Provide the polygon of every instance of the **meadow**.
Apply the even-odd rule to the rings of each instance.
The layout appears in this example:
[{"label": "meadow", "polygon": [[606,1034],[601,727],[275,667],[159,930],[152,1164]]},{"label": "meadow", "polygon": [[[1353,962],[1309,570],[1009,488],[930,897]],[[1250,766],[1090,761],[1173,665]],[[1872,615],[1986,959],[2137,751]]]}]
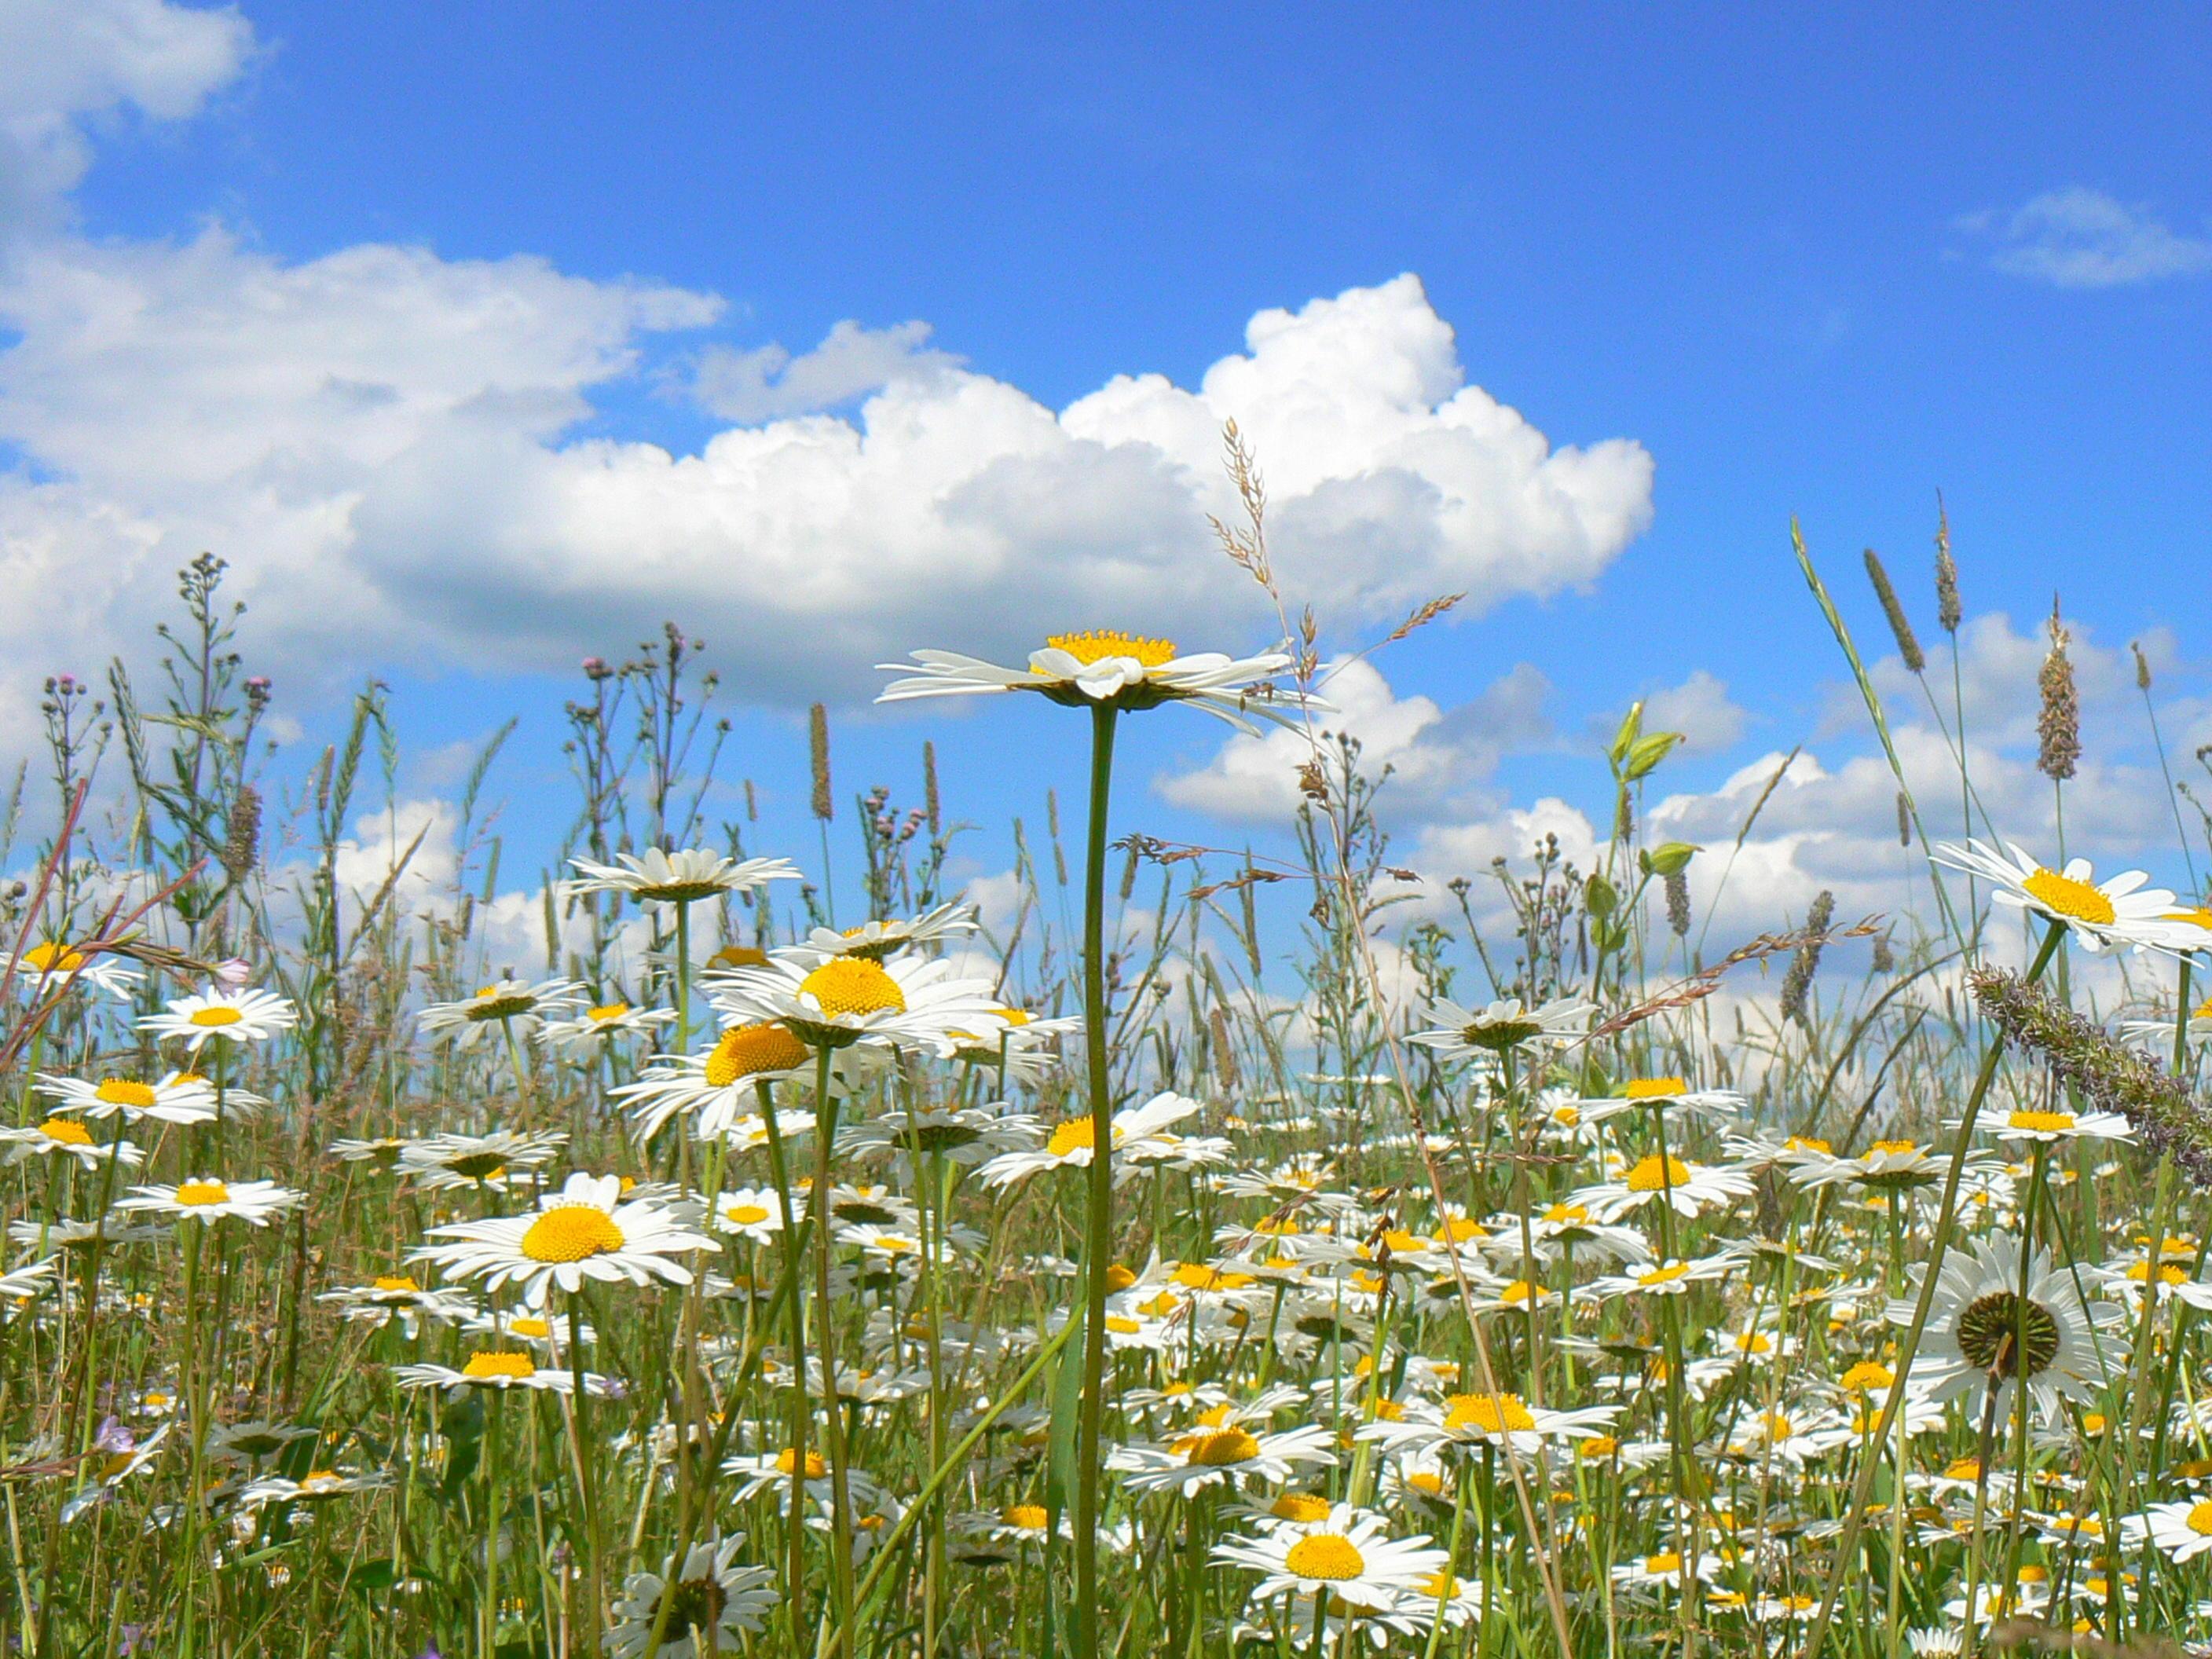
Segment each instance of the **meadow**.
[{"label": "meadow", "polygon": [[[1277,647],[1238,658],[1154,619],[1085,618],[1009,665],[937,640],[868,696],[1019,698],[1038,744],[1090,781],[1018,839],[1018,903],[990,928],[947,883],[954,823],[927,750],[921,803],[833,789],[827,715],[815,713],[817,847],[760,847],[729,783],[703,656],[676,624],[623,662],[588,661],[566,710],[574,813],[527,951],[487,926],[499,849],[482,816],[490,749],[459,793],[464,878],[426,895],[399,854],[367,884],[340,871],[349,824],[389,798],[400,759],[379,690],[291,783],[268,775],[269,683],[252,673],[216,560],[186,569],[155,669],[46,683],[47,750],[16,775],[0,967],[7,1246],[0,1282],[0,1620],[22,1655],[1081,1656],[1948,1656],[2017,1647],[2163,1653],[2212,1631],[2211,1232],[2212,1122],[2194,1089],[2212,1012],[2191,990],[2212,912],[1982,819],[1965,763],[1943,805],[1974,841],[1936,837],[1899,772],[1899,834],[1926,870],[1911,912],[1845,917],[1825,896],[1750,938],[1713,937],[1692,890],[1731,849],[1647,840],[1641,808],[1676,744],[1632,708],[1592,767],[1613,830],[1592,868],[1537,846],[1474,872],[1401,871],[1389,847],[1387,784],[1330,726],[1318,623],[1277,590],[1258,477],[1231,440],[1247,514],[1218,536],[1280,619]],[[1133,836],[1113,755],[1125,722],[1202,715],[1310,737],[1282,858]],[[1961,613],[1948,545],[1929,582],[1869,576],[1940,721]],[[2062,805],[2080,750],[2065,640],[2056,625],[2039,684],[2043,766]],[[1886,741],[1864,648],[1802,548],[1799,567]],[[1394,997],[1376,957],[1386,939],[1416,988]],[[1438,623],[1443,595],[1382,641]]]}]

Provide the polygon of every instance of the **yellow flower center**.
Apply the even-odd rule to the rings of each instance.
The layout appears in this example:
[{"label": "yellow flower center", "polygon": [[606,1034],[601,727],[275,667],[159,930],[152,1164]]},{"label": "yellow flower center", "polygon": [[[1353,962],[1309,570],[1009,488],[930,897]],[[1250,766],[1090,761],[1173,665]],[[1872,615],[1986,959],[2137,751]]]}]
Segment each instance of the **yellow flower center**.
[{"label": "yellow flower center", "polygon": [[811,997],[824,1015],[833,1017],[904,1011],[908,1003],[896,979],[875,962],[863,957],[835,957],[807,975],[799,987],[801,994]]},{"label": "yellow flower center", "polygon": [[1188,1465],[1224,1468],[1249,1462],[1260,1455],[1260,1444],[1251,1434],[1239,1428],[1225,1427],[1188,1437],[1177,1443],[1176,1449],[1184,1454]]},{"label": "yellow flower center", "polygon": [[2186,1524],[2191,1531],[2200,1535],[2212,1536],[2212,1501],[2204,1501],[2193,1505],[2186,1518]]},{"label": "yellow flower center", "polygon": [[1308,1524],[1326,1519],[1330,1512],[1330,1504],[1325,1498],[1306,1493],[1285,1492],[1276,1498],[1270,1505],[1269,1513],[1274,1518],[1289,1522]]},{"label": "yellow flower center", "polygon": [[1680,1096],[1688,1091],[1685,1080],[1677,1075],[1647,1079],[1629,1079],[1624,1089],[1624,1097],[1632,1100],[1665,1099]]},{"label": "yellow flower center", "polygon": [[1440,1571],[1422,1579],[1418,1585],[1418,1594],[1425,1600],[1445,1600],[1455,1595],[1459,1589],[1459,1581],[1448,1572]]},{"label": "yellow flower center", "polygon": [[1113,630],[1091,630],[1052,635],[1048,637],[1048,646],[1073,656],[1085,665],[1109,658],[1130,658],[1148,668],[1160,666],[1174,659],[1177,653],[1173,641],[1164,639],[1136,636]]},{"label": "yellow flower center", "polygon": [[1093,1120],[1085,1116],[1066,1119],[1056,1124],[1048,1141],[1046,1150],[1048,1156],[1056,1158],[1065,1158],[1075,1152],[1094,1150],[1095,1143]]},{"label": "yellow flower center", "polygon": [[1460,1243],[1489,1236],[1488,1230],[1474,1220],[1466,1218],[1450,1218],[1440,1227],[1437,1236],[1440,1242],[1449,1243]]},{"label": "yellow flower center", "polygon": [[751,1204],[739,1204],[728,1206],[725,1212],[726,1219],[733,1224],[740,1226],[756,1225],[768,1219],[772,1212],[765,1206]]},{"label": "yellow flower center", "polygon": [[1346,1538],[1335,1534],[1320,1534],[1301,1539],[1291,1547],[1285,1558],[1285,1570],[1300,1578],[1327,1582],[1339,1582],[1358,1578],[1364,1571],[1366,1564],[1361,1551]]},{"label": "yellow flower center", "polygon": [[2022,882],[2023,889],[2046,910],[2063,917],[2097,925],[2109,925],[2116,920],[2116,909],[2109,898],[2095,886],[2040,866]]},{"label": "yellow flower center", "polygon": [[1589,1437],[1581,1443],[1578,1454],[1585,1458],[1601,1458],[1613,1456],[1619,1450],[1619,1442],[1614,1437],[1600,1435]]},{"label": "yellow flower center", "polygon": [[397,1276],[378,1276],[373,1281],[374,1288],[380,1291],[394,1293],[410,1293],[419,1291],[420,1286],[411,1276],[400,1275]]},{"label": "yellow flower center", "polygon": [[2063,1111],[2014,1110],[2008,1115],[2008,1124],[2012,1128],[2033,1132],[2061,1133],[2072,1129],[2077,1120],[2073,1113]]},{"label": "yellow flower center", "polygon": [[150,1085],[133,1079],[111,1078],[102,1080],[94,1091],[94,1097],[102,1103],[140,1109],[150,1109],[157,1103],[157,1091]]},{"label": "yellow flower center", "polygon": [[[805,1455],[805,1479],[813,1480],[823,1479],[828,1472],[825,1459],[810,1449]],[[776,1472],[787,1476],[794,1475],[798,1466],[798,1460],[793,1451],[787,1449],[779,1454],[776,1462]]]},{"label": "yellow flower center", "polygon": [[178,1185],[174,1200],[180,1205],[190,1206],[201,1206],[223,1204],[229,1200],[230,1194],[227,1185],[220,1181],[189,1179]]},{"label": "yellow flower center", "polygon": [[1136,1282],[1136,1275],[1129,1267],[1119,1263],[1109,1264],[1106,1275],[1107,1287],[1109,1292],[1116,1292],[1127,1289]]},{"label": "yellow flower center", "polygon": [[1786,1150],[1827,1154],[1832,1152],[1831,1142],[1817,1137],[1792,1135],[1785,1142]]},{"label": "yellow flower center", "polygon": [[1526,1306],[1533,1297],[1540,1297],[1542,1292],[1528,1280],[1517,1279],[1506,1285],[1499,1293],[1499,1301],[1506,1306]]},{"label": "yellow flower center", "polygon": [[544,1212],[528,1228],[520,1243],[521,1254],[532,1261],[548,1263],[568,1263],[619,1250],[624,1246],[624,1237],[606,1212],[589,1205],[565,1205]]},{"label": "yellow flower center", "polygon": [[1124,1316],[1109,1315],[1104,1323],[1108,1331],[1115,1334],[1131,1335],[1141,1333],[1143,1327],[1141,1321]]},{"label": "yellow flower center", "polygon": [[529,1339],[548,1339],[550,1334],[550,1323],[546,1318],[525,1316],[511,1319],[508,1328],[515,1334]]},{"label": "yellow flower center", "polygon": [[39,1126],[40,1132],[52,1142],[71,1146],[93,1146],[93,1136],[82,1124],[64,1118],[49,1117]]},{"label": "yellow flower center", "polygon": [[1692,1180],[1693,1171],[1689,1164],[1670,1155],[1663,1158],[1656,1154],[1644,1157],[1630,1170],[1626,1179],[1626,1188],[1632,1193],[1650,1193],[1682,1186]]},{"label": "yellow flower center", "polygon": [[1679,1571],[1682,1565],[1681,1556],[1675,1552],[1662,1552],[1646,1558],[1644,1564],[1645,1571],[1654,1576]]},{"label": "yellow flower center", "polygon": [[1919,1143],[1911,1139],[1883,1139],[1874,1142],[1871,1149],[1875,1153],[1893,1156],[1910,1156],[1917,1154],[1920,1150]]},{"label": "yellow flower center", "polygon": [[747,1077],[769,1072],[787,1070],[805,1063],[811,1051],[787,1027],[774,1022],[733,1026],[722,1033],[703,1065],[704,1081],[710,1088],[725,1088]]},{"label": "yellow flower center", "polygon": [[1187,1263],[1177,1266],[1172,1276],[1175,1282],[1190,1289],[1221,1291],[1249,1287],[1255,1282],[1250,1275],[1218,1270],[1202,1263]]},{"label": "yellow flower center", "polygon": [[1875,1361],[1861,1361],[1850,1367],[1840,1379],[1840,1385],[1847,1391],[1866,1392],[1888,1389],[1894,1382],[1893,1373],[1887,1367]]},{"label": "yellow flower center", "polygon": [[595,1024],[604,1024],[621,1019],[631,1011],[627,1002],[617,1002],[592,1006],[586,1011],[586,1018]]},{"label": "yellow flower center", "polygon": [[1419,1470],[1407,1477],[1407,1485],[1431,1497],[1442,1495],[1445,1488],[1443,1475],[1432,1470]]},{"label": "yellow flower center", "polygon": [[1980,1473],[1979,1459],[1973,1457],[1962,1457],[1954,1460],[1946,1468],[1943,1478],[1954,1481],[1972,1481],[1978,1479]]},{"label": "yellow flower center", "polygon": [[765,966],[770,959],[764,951],[755,947],[740,945],[726,945],[714,952],[708,961],[708,967],[722,969]]},{"label": "yellow flower center", "polygon": [[471,1356],[464,1367],[462,1374],[465,1377],[477,1379],[501,1377],[517,1379],[532,1376],[537,1370],[534,1361],[526,1354],[501,1352],[479,1352]]},{"label": "yellow flower center", "polygon": [[1688,1272],[1687,1267],[1680,1263],[1673,1263],[1645,1270],[1638,1273],[1638,1282],[1643,1286],[1654,1286],[1677,1282],[1684,1279]]},{"label": "yellow flower center", "polygon": [[188,1017],[189,1024],[200,1028],[222,1028],[239,1024],[243,1018],[242,1013],[235,1007],[226,1005],[216,1005],[193,1011]]},{"label": "yellow flower center", "polygon": [[1392,1255],[1415,1255],[1425,1252],[1430,1247],[1431,1241],[1407,1231],[1395,1229],[1385,1231],[1381,1241]]},{"label": "yellow flower center", "polygon": [[77,971],[85,966],[88,959],[84,954],[57,941],[42,943],[24,952],[23,962],[35,971],[42,975],[52,972],[70,973]]},{"label": "yellow flower center", "polygon": [[1047,1528],[1049,1517],[1044,1506],[1029,1504],[1017,1504],[1002,1510],[1000,1519],[1004,1524],[1027,1530],[1042,1530]]},{"label": "yellow flower center", "polygon": [[1478,1394],[1457,1394],[1447,1397],[1444,1425],[1451,1429],[1473,1427],[1485,1433],[1534,1431],[1537,1425],[1519,1395],[1510,1393],[1497,1395]]},{"label": "yellow flower center", "polygon": [[2183,922],[2212,932],[2212,908],[2203,906],[2192,906],[2166,913],[2163,920]]},{"label": "yellow flower center", "polygon": [[1589,1221],[1589,1212],[1586,1207],[1579,1204],[1564,1202],[1552,1205],[1544,1213],[1542,1219],[1550,1224],[1568,1225],[1579,1225]]}]

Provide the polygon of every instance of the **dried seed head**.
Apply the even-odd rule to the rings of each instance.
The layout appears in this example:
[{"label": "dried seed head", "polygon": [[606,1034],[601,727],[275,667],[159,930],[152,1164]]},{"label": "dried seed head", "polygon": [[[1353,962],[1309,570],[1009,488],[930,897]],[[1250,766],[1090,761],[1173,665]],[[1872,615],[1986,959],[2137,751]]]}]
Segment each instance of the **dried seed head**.
[{"label": "dried seed head", "polygon": [[1916,674],[1925,671],[1925,657],[1898,595],[1877,554],[1870,547],[1864,551],[1865,568],[1907,670]]},{"label": "dried seed head", "polygon": [[1885,933],[1876,938],[1872,947],[1870,966],[1872,972],[1881,975],[1894,972],[1896,964],[1889,935]]},{"label": "dried seed head", "polygon": [[926,819],[933,841],[939,836],[941,830],[940,801],[933,742],[925,741],[922,755]]},{"label": "dried seed head", "polygon": [[1901,847],[1910,847],[1912,839],[1911,799],[1904,790],[1899,790],[1896,799],[1896,808],[1899,840]]},{"label": "dried seed head", "polygon": [[1834,916],[1834,895],[1824,889],[1815,897],[1807,913],[1804,931],[1809,937],[1799,946],[1786,973],[1779,996],[1783,1018],[1806,1021],[1809,990],[1819,964],[1826,933]]},{"label": "dried seed head", "polygon": [[1947,514],[1939,492],[1939,527],[1936,536],[1936,586],[1937,593],[1939,624],[1948,633],[1955,635],[1961,623],[1963,612],[1959,592],[1956,566],[1950,550]]},{"label": "dried seed head", "polygon": [[2049,626],[2052,643],[2038,677],[2041,703],[2038,723],[2039,741],[2039,769],[2060,782],[2075,775],[2081,752],[2078,699],[2072,667],[2067,651],[2069,635],[2061,623],[2056,601]]},{"label": "dried seed head", "polygon": [[244,880],[258,863],[262,809],[261,797],[252,785],[241,784],[230,806],[226,824],[226,837],[220,858],[224,870],[234,883]]},{"label": "dried seed head", "polygon": [[1692,924],[1691,902],[1686,870],[1670,870],[1662,878],[1668,926],[1677,937],[1686,937]]},{"label": "dried seed head", "polygon": [[2136,670],[2136,683],[2139,691],[2148,693],[2152,685],[2152,673],[2146,656],[2139,642],[2132,642],[2131,646]]},{"label": "dried seed head", "polygon": [[831,781],[829,733],[825,705],[817,702],[810,709],[810,757],[812,782],[811,811],[817,819],[826,823],[834,818],[834,800]]}]

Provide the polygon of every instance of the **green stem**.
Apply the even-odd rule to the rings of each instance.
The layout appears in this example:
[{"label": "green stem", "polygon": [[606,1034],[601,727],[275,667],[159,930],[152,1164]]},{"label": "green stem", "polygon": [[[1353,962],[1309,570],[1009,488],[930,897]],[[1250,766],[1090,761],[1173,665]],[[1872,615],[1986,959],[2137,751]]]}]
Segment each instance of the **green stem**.
[{"label": "green stem", "polygon": [[1096,1659],[1099,1650],[1097,1568],[1098,1497],[1106,1343],[1105,1311],[1112,1243],[1111,1102],[1104,985],[1104,896],[1109,805],[1116,711],[1109,702],[1092,708],[1092,752],[1085,895],[1084,992],[1092,1138],[1088,1177],[1085,1241],[1085,1330],[1075,1460],[1076,1485],[1073,1543],[1076,1599],[1073,1627],[1075,1659]]}]

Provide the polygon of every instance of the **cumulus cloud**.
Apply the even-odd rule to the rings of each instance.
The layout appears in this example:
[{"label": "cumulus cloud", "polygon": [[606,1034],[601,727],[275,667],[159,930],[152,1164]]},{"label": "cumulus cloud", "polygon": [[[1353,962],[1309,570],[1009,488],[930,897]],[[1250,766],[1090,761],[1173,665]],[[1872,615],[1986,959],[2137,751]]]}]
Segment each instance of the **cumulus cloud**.
[{"label": "cumulus cloud", "polygon": [[923,379],[962,365],[959,356],[927,347],[932,327],[919,319],[875,331],[846,319],[835,325],[818,347],[795,357],[779,343],[744,350],[715,344],[702,350],[691,376],[690,393],[703,410],[721,419],[744,424],[839,408],[897,380]]},{"label": "cumulus cloud", "polygon": [[1729,698],[1726,684],[1705,669],[1698,669],[1681,684],[1652,692],[1645,698],[1643,726],[1647,732],[1670,731],[1682,733],[1685,753],[1722,753],[1734,747],[1744,735],[1749,717],[1746,710]]},{"label": "cumulus cloud", "polygon": [[[1340,732],[1360,741],[1362,769],[1372,777],[1389,769],[1385,798],[1393,817],[1429,814],[1492,775],[1504,754],[1547,741],[1553,731],[1544,708],[1552,690],[1547,678],[1531,665],[1521,664],[1469,702],[1447,710],[1425,696],[1399,696],[1371,661],[1357,659],[1332,665],[1322,690],[1337,711],[1317,723],[1323,739]],[[1232,736],[1204,768],[1158,779],[1158,790],[1171,804],[1226,818],[1280,823],[1297,808],[1297,772],[1312,756],[1312,742],[1303,730],[1273,729],[1259,737]]]},{"label": "cumulus cloud", "polygon": [[2212,273],[2212,237],[2175,232],[2144,204],[2127,204],[2107,194],[2078,185],[2039,194],[2008,216],[1985,211],[1960,220],[1959,228],[1993,245],[1990,262],[2000,270],[2066,289],[2112,288]]}]

